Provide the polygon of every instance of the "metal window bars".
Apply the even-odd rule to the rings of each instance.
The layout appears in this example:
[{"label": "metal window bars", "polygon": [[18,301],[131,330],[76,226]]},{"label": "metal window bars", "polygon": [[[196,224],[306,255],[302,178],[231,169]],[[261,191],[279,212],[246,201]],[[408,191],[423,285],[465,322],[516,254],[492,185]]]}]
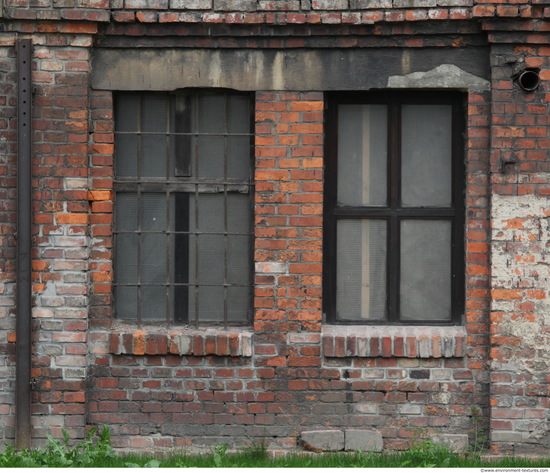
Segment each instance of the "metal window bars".
[{"label": "metal window bars", "polygon": [[114,233],[115,239],[115,315],[122,319],[143,322],[193,324],[220,324],[227,325],[249,323],[252,309],[252,240],[253,154],[252,111],[250,95],[224,91],[195,91],[188,93],[126,93],[117,95],[115,114],[116,127],[115,184],[116,199]]}]

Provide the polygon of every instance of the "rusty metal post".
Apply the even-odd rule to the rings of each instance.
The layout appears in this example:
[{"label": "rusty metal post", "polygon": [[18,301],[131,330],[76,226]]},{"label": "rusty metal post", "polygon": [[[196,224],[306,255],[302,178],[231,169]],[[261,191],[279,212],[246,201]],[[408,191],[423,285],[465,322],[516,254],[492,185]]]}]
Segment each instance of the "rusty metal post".
[{"label": "rusty metal post", "polygon": [[32,94],[32,72],[31,68],[32,56],[32,39],[19,39],[16,43],[18,87],[17,93],[18,107],[18,147],[17,176],[17,258],[16,281],[17,285],[16,332],[16,444],[17,448],[29,448],[31,436],[31,327],[32,318],[31,311],[32,290],[31,285],[31,261],[32,239],[31,227],[32,211],[31,156]]}]

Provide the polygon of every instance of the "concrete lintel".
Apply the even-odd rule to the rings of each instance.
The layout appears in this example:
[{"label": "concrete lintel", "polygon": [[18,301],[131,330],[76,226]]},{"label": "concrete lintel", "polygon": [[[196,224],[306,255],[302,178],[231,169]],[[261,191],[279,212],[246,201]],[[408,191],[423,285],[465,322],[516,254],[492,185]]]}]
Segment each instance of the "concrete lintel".
[{"label": "concrete lintel", "polygon": [[380,89],[390,87],[457,88],[466,90],[473,86],[477,90],[484,87],[489,77],[487,48],[481,47],[451,49],[435,48],[407,49],[403,48],[295,49],[290,50],[258,49],[178,49],[172,48],[96,49],[93,59],[92,88],[104,90],[148,90],[169,91],[191,87],[224,88],[247,91],[268,90],[316,91]]}]

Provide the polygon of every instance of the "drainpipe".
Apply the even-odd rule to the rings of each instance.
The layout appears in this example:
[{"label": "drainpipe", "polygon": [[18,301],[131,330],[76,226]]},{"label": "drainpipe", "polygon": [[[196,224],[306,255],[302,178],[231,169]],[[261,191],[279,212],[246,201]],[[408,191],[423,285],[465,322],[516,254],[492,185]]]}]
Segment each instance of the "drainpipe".
[{"label": "drainpipe", "polygon": [[32,120],[31,111],[32,89],[31,63],[32,59],[32,39],[17,39],[16,44],[18,87],[17,91],[18,109],[17,204],[17,257],[16,280],[17,303],[16,312],[16,447],[29,449],[31,436],[31,324],[32,320],[31,309],[32,290],[31,285],[31,261],[32,239],[31,221],[32,217],[31,152],[31,126]]}]

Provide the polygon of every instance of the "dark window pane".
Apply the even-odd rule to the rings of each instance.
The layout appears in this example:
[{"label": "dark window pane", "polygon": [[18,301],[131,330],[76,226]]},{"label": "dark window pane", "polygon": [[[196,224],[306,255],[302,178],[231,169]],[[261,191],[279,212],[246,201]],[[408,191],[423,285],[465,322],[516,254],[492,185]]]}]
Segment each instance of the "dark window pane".
[{"label": "dark window pane", "polygon": [[249,311],[250,291],[250,287],[227,287],[227,300],[228,322],[235,322],[242,321],[247,315]]},{"label": "dark window pane", "polygon": [[232,235],[227,237],[228,241],[227,275],[227,279],[230,284],[234,284],[245,285],[249,283],[250,264],[248,256],[250,253],[250,236],[240,236]]},{"label": "dark window pane", "polygon": [[[194,193],[189,195],[189,227],[192,231],[196,231],[213,233],[224,233],[225,199],[224,194],[220,193],[211,194],[205,193],[201,193],[198,198],[199,204],[196,209]],[[244,194],[231,193],[227,195],[227,232],[232,233],[241,233],[246,234],[250,233],[250,207],[249,196]],[[198,218],[198,225],[195,219]]]},{"label": "dark window pane", "polygon": [[135,234],[118,234],[116,238],[115,263],[116,281],[119,284],[138,283],[138,236]]},{"label": "dark window pane", "polygon": [[141,173],[142,177],[166,177],[167,175],[166,162],[167,164],[168,143],[165,135],[143,135],[141,139],[142,151],[142,160]]},{"label": "dark window pane", "polygon": [[[250,100],[248,96],[240,95],[229,96],[228,129],[229,133],[250,133]],[[247,137],[248,141],[249,137]]]},{"label": "dark window pane", "polygon": [[199,127],[198,131],[202,133],[224,133],[227,131],[226,122],[225,96],[221,95],[207,95],[199,96]]},{"label": "dark window pane", "polygon": [[166,320],[166,292],[167,288],[164,286],[141,286],[141,316],[142,320]]},{"label": "dark window pane", "polygon": [[175,130],[178,134],[175,138],[175,175],[183,177],[191,176],[191,169],[192,159],[194,155],[195,143],[195,137],[186,134],[191,133],[192,129],[193,115],[193,110],[190,96],[178,96],[175,100]]},{"label": "dark window pane", "polygon": [[[222,233],[224,229],[224,194],[208,194],[204,193],[199,195],[198,202],[198,209],[195,209],[194,195],[192,197],[190,207],[190,218],[191,228],[193,229],[197,228],[201,232],[213,232]],[[198,210],[198,225],[195,224],[195,219],[197,215],[196,210]]]},{"label": "dark window pane", "polygon": [[220,322],[224,320],[224,288],[221,286],[201,286],[199,290],[199,319],[203,322]]},{"label": "dark window pane", "polygon": [[136,286],[117,286],[115,289],[115,309],[116,317],[120,319],[125,319],[136,320],[137,316],[137,310],[138,292]]},{"label": "dark window pane", "polygon": [[115,111],[115,127],[117,132],[137,132],[139,129],[139,124],[140,94],[123,94],[117,97]]},{"label": "dark window pane", "polygon": [[116,135],[115,140],[116,155],[115,164],[115,171],[117,179],[132,178],[136,178],[138,174],[138,137],[135,135]]},{"label": "dark window pane", "polygon": [[206,234],[198,236],[198,254],[192,255],[199,260],[198,284],[213,284],[222,285],[224,282],[224,267],[225,263],[224,244],[224,239],[223,235],[208,235]]},{"label": "dark window pane", "polygon": [[[143,193],[141,196],[141,231],[167,232],[167,199],[165,194],[155,193]],[[173,196],[171,200],[173,202]]]},{"label": "dark window pane", "polygon": [[125,231],[136,231],[138,223],[137,202],[137,195],[132,193],[118,193],[116,199],[115,205],[116,217],[116,231],[120,232]]},{"label": "dark window pane", "polygon": [[195,158],[193,161],[192,168],[195,175],[200,178],[209,179],[222,179],[224,175],[225,144],[226,139],[222,136],[200,136],[198,139],[198,146],[196,151],[198,154],[198,170]]},{"label": "dark window pane", "polygon": [[249,180],[250,168],[250,136],[230,136],[227,140],[228,149],[227,152],[227,177],[231,179],[237,179],[243,181]]},{"label": "dark window pane", "polygon": [[451,320],[451,222],[440,220],[433,221],[425,220],[402,220],[401,225],[401,277],[400,286],[401,316],[402,320]]},{"label": "dark window pane", "polygon": [[164,284],[167,280],[167,242],[166,235],[160,234],[142,234],[140,242],[141,244],[140,270],[141,282],[149,284],[153,283],[158,284]]},{"label": "dark window pane", "polygon": [[[168,115],[169,107],[168,96],[163,94],[148,94],[143,97],[142,108],[142,130],[144,133],[141,137],[142,154],[141,175],[144,177],[167,177],[166,167],[168,148],[167,136],[166,133],[170,131]],[[147,133],[162,133],[152,135]]]},{"label": "dark window pane", "polygon": [[385,205],[387,201],[387,105],[340,105],[339,110],[338,139],[338,202],[343,205],[357,205],[374,206]]},{"label": "dark window pane", "polygon": [[227,229],[229,233],[237,233],[250,234],[250,219],[251,215],[250,204],[250,196],[245,194],[228,194],[228,227]]},{"label": "dark window pane", "polygon": [[147,94],[143,96],[142,107],[142,132],[157,132],[165,133],[170,130],[167,129],[168,117],[168,96],[164,94]]},{"label": "dark window pane", "polygon": [[402,105],[402,200],[403,206],[413,206],[417,207],[434,206],[447,207],[451,205],[451,193],[452,187],[451,176],[452,150],[451,123],[452,119],[451,110],[451,105]]},{"label": "dark window pane", "polygon": [[[166,211],[167,205],[166,195],[158,193],[143,193],[141,197],[141,230],[147,233],[141,233],[140,260],[140,274],[142,286],[141,299],[141,313],[142,319],[155,318],[166,318],[166,284],[173,279],[174,264],[170,265],[172,259],[173,249],[168,243],[174,240],[169,238],[166,233],[168,228]],[[169,201],[174,201],[173,196]],[[146,286],[151,284],[155,287]]]},{"label": "dark window pane", "polygon": [[340,220],[337,225],[337,267],[336,271],[337,289],[337,318],[341,320],[381,320],[385,319],[386,293],[386,222],[381,220]]},{"label": "dark window pane", "polygon": [[182,260],[185,259],[185,265],[187,266],[188,278],[188,282],[191,284],[198,284],[198,276],[200,268],[200,261],[196,258],[197,253],[198,243],[198,235],[194,234],[188,234],[188,254],[183,256]]}]

